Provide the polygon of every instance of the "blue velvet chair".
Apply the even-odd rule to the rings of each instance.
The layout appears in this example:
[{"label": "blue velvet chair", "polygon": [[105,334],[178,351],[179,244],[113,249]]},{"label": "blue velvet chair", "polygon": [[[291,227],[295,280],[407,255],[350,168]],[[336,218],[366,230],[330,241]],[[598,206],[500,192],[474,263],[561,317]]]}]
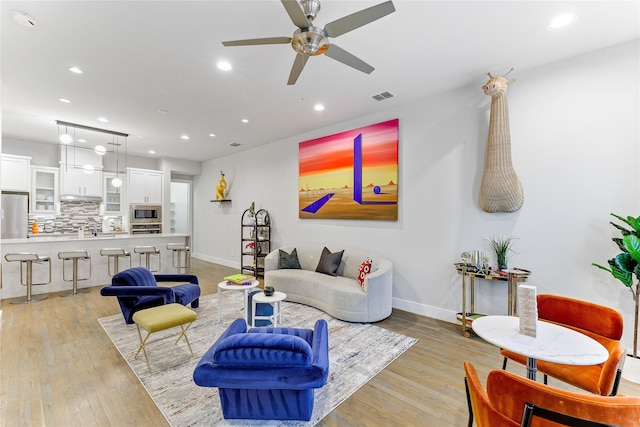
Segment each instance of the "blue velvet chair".
[{"label": "blue velvet chair", "polygon": [[198,386],[218,387],[223,414],[226,419],[310,420],[313,411],[314,399],[314,388],[320,388],[326,383],[329,369],[328,344],[328,327],[325,320],[317,320],[314,330],[294,328],[254,328],[247,330],[245,319],[236,319],[218,339],[202,358],[194,370],[193,379]]},{"label": "blue velvet chair", "polygon": [[[101,289],[101,296],[116,296],[126,323],[130,324],[134,323],[132,318],[134,313],[140,310],[161,305],[173,303],[179,303],[185,306],[190,303],[192,308],[198,308],[201,291],[196,276],[187,274],[154,274],[149,270],[143,267],[135,267],[120,272],[112,277],[112,284]],[[158,282],[189,282],[185,284],[171,286],[158,286]]]}]

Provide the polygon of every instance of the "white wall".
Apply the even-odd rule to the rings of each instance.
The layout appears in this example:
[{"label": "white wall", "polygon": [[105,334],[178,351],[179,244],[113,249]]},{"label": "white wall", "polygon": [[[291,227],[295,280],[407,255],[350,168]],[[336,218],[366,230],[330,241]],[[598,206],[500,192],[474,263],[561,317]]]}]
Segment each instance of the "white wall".
[{"label": "white wall", "polygon": [[[480,74],[475,86],[427,99],[416,105],[394,107],[391,100],[389,110],[204,163],[201,176],[195,183],[194,229],[200,231],[194,247],[194,256],[233,266],[239,266],[240,215],[252,202],[270,211],[273,227],[273,247],[304,241],[317,241],[361,247],[386,254],[394,263],[394,307],[451,321],[461,305],[461,282],[453,267],[462,251],[489,250],[485,237],[498,233],[510,233],[518,237],[509,265],[534,270],[530,282],[538,287],[538,293],[551,292],[609,305],[622,311],[627,325],[624,336],[626,346],[632,346],[633,299],[624,286],[590,264],[594,262],[604,263],[618,252],[610,239],[618,233],[608,224],[610,212],[640,216],[639,45],[637,41],[535,69],[510,74],[519,80],[509,88],[508,99],[510,113],[513,162],[525,192],[525,205],[516,213],[487,214],[478,207],[479,184],[482,176],[490,99],[480,91],[487,78]],[[297,214],[298,142],[398,117],[400,125],[399,169],[399,220],[394,222],[331,220],[300,220]],[[477,286],[476,310],[492,314],[506,313],[506,285],[481,281]],[[231,205],[221,205],[212,203],[220,169],[226,174]]]}]

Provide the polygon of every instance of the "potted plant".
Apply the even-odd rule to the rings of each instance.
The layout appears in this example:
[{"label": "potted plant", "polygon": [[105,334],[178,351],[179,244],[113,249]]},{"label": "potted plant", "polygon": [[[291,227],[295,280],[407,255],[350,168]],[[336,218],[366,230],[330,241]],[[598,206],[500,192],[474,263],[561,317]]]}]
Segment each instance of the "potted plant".
[{"label": "potted plant", "polygon": [[[252,202],[249,208],[248,209],[248,214],[245,220],[246,225],[252,225],[256,224],[255,211],[255,202]],[[251,236],[254,237],[256,236]]]},{"label": "potted plant", "polygon": [[510,235],[497,234],[490,238],[487,238],[496,256],[496,260],[497,264],[499,270],[507,270],[507,263],[509,256],[509,252],[514,252],[512,246],[513,246],[513,242],[516,238],[514,236]]},{"label": "potted plant", "polygon": [[265,286],[264,289],[264,294],[267,296],[271,296],[274,294],[275,290],[276,289],[272,286]]},{"label": "potted plant", "polygon": [[[610,273],[627,287],[631,294],[635,304],[633,355],[634,360],[638,358],[637,350],[640,294],[640,217],[635,218],[630,216],[624,218],[618,215],[611,213],[612,216],[623,222],[632,228],[631,230],[624,227],[611,221],[610,224],[620,231],[622,237],[617,237],[611,238],[622,252],[617,255],[608,261],[609,268],[592,262],[592,265]],[[634,274],[636,281],[634,286]]]}]

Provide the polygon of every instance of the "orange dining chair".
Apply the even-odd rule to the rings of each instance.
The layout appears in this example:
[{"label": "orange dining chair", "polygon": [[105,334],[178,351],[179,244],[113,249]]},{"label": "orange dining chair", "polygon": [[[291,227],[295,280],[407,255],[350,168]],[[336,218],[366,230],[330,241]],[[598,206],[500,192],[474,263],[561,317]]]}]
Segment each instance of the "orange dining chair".
[{"label": "orange dining chair", "polygon": [[[563,425],[561,420],[572,420],[564,425],[581,426],[596,425],[600,424],[627,427],[639,426],[640,420],[640,397],[620,396],[599,396],[572,392],[545,385],[504,370],[493,370],[488,375],[485,390],[482,386],[474,366],[469,362],[464,362],[466,388],[471,410],[469,421],[470,427],[475,419],[477,427],[515,427],[519,426],[544,427]],[[545,410],[534,412],[534,415],[544,415],[524,417],[527,405]],[[551,414],[559,422],[548,419]]]},{"label": "orange dining chair", "polygon": [[[556,295],[542,294],[537,295],[538,319],[553,323],[569,328],[584,334],[596,340],[606,348],[610,357],[602,364],[585,366],[568,365],[542,361],[537,361],[537,370],[544,374],[544,383],[547,384],[547,375],[592,393],[604,396],[617,394],[626,352],[625,346],[620,342],[623,328],[623,320],[621,314],[612,308],[588,302]],[[507,368],[507,360],[511,359],[526,366],[527,357],[501,348],[500,353],[504,356],[503,369]]]}]

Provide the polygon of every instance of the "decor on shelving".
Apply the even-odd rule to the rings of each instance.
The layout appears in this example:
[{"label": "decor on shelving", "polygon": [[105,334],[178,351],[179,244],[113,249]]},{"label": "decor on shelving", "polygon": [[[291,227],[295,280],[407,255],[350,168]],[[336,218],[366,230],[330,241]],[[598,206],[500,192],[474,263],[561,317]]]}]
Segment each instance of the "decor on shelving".
[{"label": "decor on shelving", "polygon": [[388,121],[328,136],[302,142],[299,145],[299,218],[336,219],[398,220],[398,118]]},{"label": "decor on shelving", "polygon": [[[610,220],[610,224],[621,232],[622,237],[617,237],[611,238],[622,252],[607,261],[610,268],[605,267],[596,263],[592,263],[592,265],[610,273],[627,287],[631,294],[634,302],[634,317],[633,350],[632,357],[638,360],[638,329],[639,319],[640,297],[640,217],[635,218],[631,216],[624,217],[611,213],[612,216],[623,222],[633,229],[630,230]],[[637,281],[634,286],[634,273]]]},{"label": "decor on shelving", "polygon": [[225,200],[225,196],[224,192],[227,187],[227,183],[225,179],[225,175],[221,169],[220,174],[221,174],[220,179],[216,188],[216,200]]},{"label": "decor on shelving", "polygon": [[496,256],[497,266],[499,270],[507,270],[507,264],[510,252],[515,252],[512,247],[514,241],[516,237],[509,235],[497,234],[491,238],[487,238]]},{"label": "decor on shelving", "polygon": [[485,166],[480,189],[480,205],[483,210],[490,213],[501,212],[516,212],[522,207],[524,200],[523,190],[512,164],[511,155],[511,146],[508,109],[506,97],[508,85],[514,83],[516,79],[508,80],[504,77],[513,70],[513,68],[503,76],[492,77],[491,73],[487,73],[490,79],[482,88],[485,94],[491,96],[491,104],[490,119],[485,161]]}]

